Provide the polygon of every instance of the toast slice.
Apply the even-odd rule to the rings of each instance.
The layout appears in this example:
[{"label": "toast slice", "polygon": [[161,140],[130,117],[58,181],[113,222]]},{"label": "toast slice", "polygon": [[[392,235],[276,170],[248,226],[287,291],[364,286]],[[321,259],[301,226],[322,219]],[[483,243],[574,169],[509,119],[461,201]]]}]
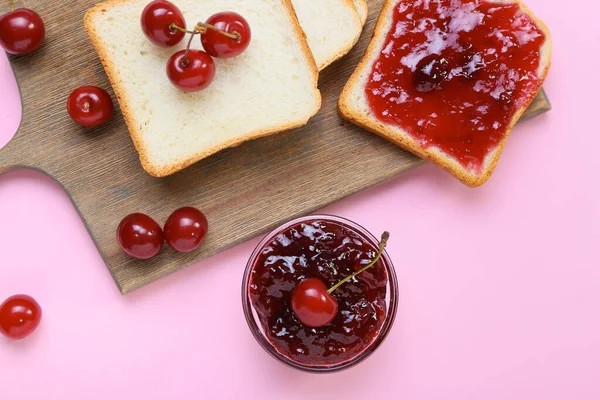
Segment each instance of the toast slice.
[{"label": "toast slice", "polygon": [[[404,50],[397,50],[393,42],[405,44],[408,31],[424,22],[413,18],[411,7],[422,6],[426,3],[429,7],[444,6],[469,3],[475,9],[482,3],[493,3],[485,0],[432,0],[428,1],[386,0],[379,18],[371,41],[364,57],[342,91],[338,104],[340,113],[343,117],[415,154],[440,166],[469,186],[479,186],[489,179],[499,159],[513,127],[539,91],[550,67],[551,45],[550,32],[544,23],[535,17],[523,3],[517,0],[492,0],[500,7],[516,7],[516,15],[528,20],[528,24],[543,34],[530,38],[518,32],[514,38],[520,37],[524,40],[540,40],[541,44],[536,43],[538,67],[533,69],[528,90],[513,93],[508,101],[512,106],[505,106],[504,123],[497,132],[481,129],[483,135],[497,138],[496,142],[490,142],[480,151],[485,152],[478,165],[465,162],[462,158],[439,146],[424,134],[427,128],[415,129],[414,116],[409,113],[402,115],[395,115],[394,120],[383,117],[386,111],[381,112],[374,108],[372,87],[375,81],[381,78],[378,71],[380,57],[391,60],[398,67],[397,74],[408,74],[396,78],[399,86],[387,89],[404,92],[401,96],[391,97],[385,101],[403,103],[420,101],[427,105],[431,98],[429,93],[419,94],[415,92],[414,76],[418,63],[426,57],[439,53],[440,35],[430,41],[423,35],[423,41],[416,50],[410,50],[412,57],[402,56]],[[439,133],[451,140],[453,134],[458,137],[468,131],[468,118],[463,118],[461,123],[441,125]],[[458,91],[449,92],[448,86],[431,92],[436,96],[460,99]],[[447,27],[458,26],[471,17],[458,12],[458,20],[445,21]],[[510,72],[502,72],[502,65],[496,72],[507,86],[511,84]],[[435,117],[444,116],[449,112],[456,114],[452,107],[436,109]],[[498,108],[500,100],[497,93],[488,91],[486,95],[494,97],[497,103],[491,105]],[[394,22],[394,14],[403,16],[410,15],[410,20]],[[479,91],[478,80],[472,79],[473,91]],[[453,32],[438,31],[445,38],[452,37]],[[476,49],[481,53],[494,54],[491,49]],[[511,44],[517,52],[527,41],[517,45]],[[469,152],[470,141],[461,142]],[[501,39],[506,40],[514,31]],[[493,102],[489,97],[484,101]]]},{"label": "toast slice", "polygon": [[368,16],[368,4],[367,0],[353,0],[354,2],[355,7],[360,17],[363,26],[363,28],[366,23]]},{"label": "toast slice", "polygon": [[352,0],[292,0],[300,24],[306,35],[309,46],[315,58],[319,71],[323,70],[332,63],[347,54],[357,42],[362,32],[362,22]]},{"label": "toast slice", "polygon": [[152,176],[163,177],[181,170],[202,159],[227,148],[236,146],[245,141],[302,126],[320,109],[321,97],[317,88],[318,72],[314,59],[296,17],[290,0],[255,0],[242,2],[237,0],[178,0],[177,5],[185,16],[188,25],[205,20],[212,14],[225,10],[236,11],[247,19],[252,30],[252,41],[245,53],[230,59],[215,59],[216,67],[215,79],[207,89],[194,93],[184,93],[171,84],[166,75],[166,63],[172,54],[185,47],[187,40],[171,48],[157,48],[145,37],[140,27],[140,14],[150,0],[109,0],[90,9],[85,16],[85,27],[97,51],[116,95],[143,167]]}]

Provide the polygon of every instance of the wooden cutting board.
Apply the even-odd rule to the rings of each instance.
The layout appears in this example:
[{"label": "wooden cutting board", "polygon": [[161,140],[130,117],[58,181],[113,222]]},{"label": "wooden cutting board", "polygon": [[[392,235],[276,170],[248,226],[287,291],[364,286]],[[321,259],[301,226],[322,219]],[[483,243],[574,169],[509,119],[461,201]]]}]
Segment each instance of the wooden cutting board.
[{"label": "wooden cutting board", "polygon": [[[41,171],[58,181],[69,194],[122,293],[134,290],[177,270],[256,236],[292,218],[304,215],[342,198],[372,186],[422,164],[421,160],[372,134],[342,120],[337,113],[336,102],[342,87],[363,54],[371,35],[383,0],[371,0],[369,21],[359,43],[349,55],[322,73],[320,84],[324,102],[322,110],[306,127],[250,142],[217,154],[171,177],[159,179],[148,176],[142,169],[120,113],[107,125],[92,129],[81,128],[71,121],[66,111],[66,99],[72,90],[82,85],[95,85],[109,89],[109,83],[83,27],[83,14],[97,1],[83,0],[65,3],[32,0],[15,2],[17,7],[28,7],[37,11],[46,23],[47,39],[42,48],[29,56],[9,58],[20,88],[23,105],[23,119],[15,137],[0,153],[0,173],[16,168],[29,168]],[[198,207],[206,213],[210,226],[206,241],[198,252],[184,256],[166,247],[154,260],[140,262],[127,257],[120,250],[115,239],[116,227],[124,216],[132,212],[145,212],[162,224],[174,209],[188,205]],[[545,95],[541,93],[524,116],[529,118],[551,109]],[[0,12],[7,12],[9,2],[3,0]]]}]

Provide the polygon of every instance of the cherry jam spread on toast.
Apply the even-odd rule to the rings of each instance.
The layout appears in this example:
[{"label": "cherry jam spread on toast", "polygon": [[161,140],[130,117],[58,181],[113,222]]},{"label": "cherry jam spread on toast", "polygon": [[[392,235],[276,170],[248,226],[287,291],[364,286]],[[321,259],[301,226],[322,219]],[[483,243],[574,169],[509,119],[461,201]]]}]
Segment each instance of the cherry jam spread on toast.
[{"label": "cherry jam spread on toast", "polygon": [[328,325],[318,328],[303,325],[296,317],[291,306],[291,293],[304,278],[318,277],[329,287],[372,261],[377,253],[377,248],[348,226],[333,221],[313,220],[294,225],[280,233],[263,248],[253,267],[249,283],[248,295],[266,337],[280,354],[297,363],[310,366],[335,365],[352,359],[360,354],[375,340],[386,317],[386,298],[388,278],[385,266],[381,259],[371,268],[336,289],[333,295],[338,301],[339,309],[335,319]]},{"label": "cherry jam spread on toast", "polygon": [[468,169],[480,171],[485,162],[485,158],[505,136],[515,112],[532,100],[543,84],[538,74],[541,47],[546,38],[544,33],[532,18],[521,10],[518,4],[476,0],[399,0],[394,7],[392,23],[379,56],[375,62],[365,89],[370,109],[380,121],[403,128],[423,148],[436,147]]}]

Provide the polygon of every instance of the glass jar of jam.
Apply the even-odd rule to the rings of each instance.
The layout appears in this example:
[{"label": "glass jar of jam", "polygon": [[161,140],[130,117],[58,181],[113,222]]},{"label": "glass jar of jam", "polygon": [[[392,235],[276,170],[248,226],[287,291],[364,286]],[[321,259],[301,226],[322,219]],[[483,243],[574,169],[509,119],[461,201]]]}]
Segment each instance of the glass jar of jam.
[{"label": "glass jar of jam", "polygon": [[249,328],[258,342],[270,355],[287,365],[304,371],[315,372],[325,372],[338,371],[355,365],[365,359],[381,345],[393,324],[397,309],[398,286],[393,265],[385,250],[375,265],[342,285],[332,293],[339,305],[338,313],[330,324],[317,328],[306,326],[295,315],[291,306],[291,294],[295,287],[305,278],[318,278],[330,287],[375,259],[379,243],[378,239],[358,224],[340,217],[324,215],[312,215],[293,220],[274,230],[260,242],[250,257],[244,276],[242,288],[242,302]]}]

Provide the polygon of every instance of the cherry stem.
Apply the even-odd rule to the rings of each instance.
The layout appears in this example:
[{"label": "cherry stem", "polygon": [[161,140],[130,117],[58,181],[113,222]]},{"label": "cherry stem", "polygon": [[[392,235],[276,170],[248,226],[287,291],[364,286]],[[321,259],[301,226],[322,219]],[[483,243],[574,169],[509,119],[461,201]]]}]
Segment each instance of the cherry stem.
[{"label": "cherry stem", "polygon": [[10,0],[9,5],[10,3],[10,11],[14,11],[14,0]]},{"label": "cherry stem", "polygon": [[367,265],[361,269],[348,276],[326,291],[330,294],[337,289],[342,285],[368,269],[375,265],[380,258],[387,244],[390,235],[387,231],[382,234],[380,243],[378,248],[378,252],[375,258]]},{"label": "cherry stem", "polygon": [[191,45],[193,39],[195,34],[200,33],[196,31],[192,31],[194,32],[191,32],[190,38],[188,42],[184,56],[184,57],[181,62],[182,67],[186,68],[185,67],[189,64],[188,56]]},{"label": "cherry stem", "polygon": [[219,29],[214,26],[210,24],[200,22],[196,25],[195,29],[201,32],[202,33],[206,32],[209,29],[214,30],[227,37],[235,40],[239,40],[241,36],[240,32],[234,31],[233,33],[229,33]]},{"label": "cherry stem", "polygon": [[201,34],[205,33],[208,29],[214,30],[227,37],[235,40],[239,40],[241,36],[240,32],[234,31],[233,33],[229,33],[219,29],[214,26],[210,24],[200,22],[195,25],[194,32],[181,27],[174,23],[170,24],[169,29],[172,30],[176,30],[185,33],[194,35],[199,33]]},{"label": "cherry stem", "polygon": [[184,33],[193,34],[194,32],[181,27],[180,27],[174,23],[172,23],[169,27],[170,30],[176,30]]}]

